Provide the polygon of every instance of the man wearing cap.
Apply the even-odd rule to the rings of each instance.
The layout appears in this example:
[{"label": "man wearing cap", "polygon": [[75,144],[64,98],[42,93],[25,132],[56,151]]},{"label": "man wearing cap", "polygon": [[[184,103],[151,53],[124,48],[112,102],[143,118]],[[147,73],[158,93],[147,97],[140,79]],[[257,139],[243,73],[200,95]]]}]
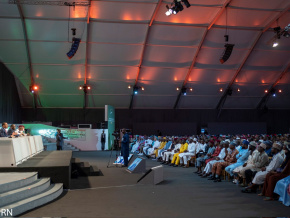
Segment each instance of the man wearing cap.
[{"label": "man wearing cap", "polygon": [[22,136],[26,136],[25,132],[25,128],[24,125],[19,125],[17,130],[16,131],[18,135]]},{"label": "man wearing cap", "polygon": [[244,140],[238,154],[236,156],[237,162],[226,167],[225,170],[227,172],[231,175],[229,176],[233,176],[233,170],[238,167],[243,165],[247,160],[250,154],[250,150],[249,152],[248,147],[249,142],[246,140]]},{"label": "man wearing cap", "polygon": [[202,174],[201,167],[202,163],[206,162],[204,161],[212,157],[212,155],[214,152],[215,151],[214,142],[213,140],[210,140],[208,144],[209,146],[209,148],[207,154],[203,156],[199,157],[196,159],[196,163],[197,171],[194,173],[201,174]]},{"label": "man wearing cap", "polygon": [[189,141],[188,148],[187,150],[180,154],[179,153],[180,160],[180,164],[186,168],[190,167],[189,166],[189,162],[192,156],[195,156],[196,146],[197,139],[195,137],[194,139],[190,139]]},{"label": "man wearing cap", "polygon": [[266,143],[266,150],[265,151],[269,157],[272,157],[273,156],[271,152],[272,144],[273,144],[272,141],[268,140],[263,142],[265,145]]},{"label": "man wearing cap", "polygon": [[214,180],[214,177],[208,175],[210,175],[211,174],[213,165],[218,162],[224,162],[224,159],[229,152],[231,152],[231,149],[229,149],[229,143],[227,140],[226,142],[222,142],[221,145],[222,146],[223,146],[222,150],[221,151],[217,157],[214,157],[212,161],[208,162],[204,170],[202,177],[204,178],[208,176],[209,176],[209,179],[213,178]]},{"label": "man wearing cap", "polygon": [[269,158],[265,151],[266,147],[267,146],[263,143],[261,143],[258,147],[258,152],[254,154],[253,166],[248,169],[245,169],[244,173],[246,181],[246,184],[249,184],[252,180],[252,179],[258,171],[261,171],[261,168],[266,167],[269,162]]},{"label": "man wearing cap", "polygon": [[[253,141],[249,143],[249,150],[250,154],[247,161],[241,166],[238,167],[233,170],[233,172],[236,176],[237,175],[233,182],[234,183],[236,183],[239,176],[243,178],[244,179],[246,178],[245,173],[245,171],[254,167],[255,160],[257,159],[256,156],[258,155],[258,151],[256,149],[256,143]],[[243,185],[245,185],[244,183]]]},{"label": "man wearing cap", "polygon": [[212,170],[212,175],[215,175],[215,178],[212,178],[210,179],[215,181],[213,182],[221,182],[220,176],[223,169],[229,165],[236,162],[236,156],[238,153],[238,151],[236,149],[236,144],[235,142],[231,142],[229,147],[231,151],[229,151],[226,157],[224,162],[219,162],[214,164]]},{"label": "man wearing cap", "polygon": [[281,149],[282,149],[282,145],[278,143],[274,143],[272,147],[271,153],[274,155],[272,160],[268,166],[266,167],[261,168],[261,171],[257,173],[252,181],[252,185],[242,190],[242,192],[247,193],[255,192],[258,186],[259,185],[263,184],[266,177],[266,176],[270,171],[275,170],[283,163],[283,159],[280,153]]}]

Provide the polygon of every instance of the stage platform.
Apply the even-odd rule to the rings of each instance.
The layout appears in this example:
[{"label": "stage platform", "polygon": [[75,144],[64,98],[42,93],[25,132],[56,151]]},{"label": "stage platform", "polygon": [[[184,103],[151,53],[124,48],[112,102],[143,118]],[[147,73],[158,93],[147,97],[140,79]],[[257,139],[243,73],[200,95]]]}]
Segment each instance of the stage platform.
[{"label": "stage platform", "polygon": [[51,183],[63,183],[63,189],[70,189],[71,171],[71,167],[72,151],[44,151],[30,158],[26,161],[21,164],[17,165],[17,167],[0,167],[0,172],[38,172],[39,177],[47,177],[51,178]]}]

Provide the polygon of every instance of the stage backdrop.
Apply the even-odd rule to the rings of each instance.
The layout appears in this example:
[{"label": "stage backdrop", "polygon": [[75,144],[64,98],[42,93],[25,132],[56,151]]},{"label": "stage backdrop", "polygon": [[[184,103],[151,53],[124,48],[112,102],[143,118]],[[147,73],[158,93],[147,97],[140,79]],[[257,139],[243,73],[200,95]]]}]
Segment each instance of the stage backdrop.
[{"label": "stage backdrop", "polygon": [[213,123],[208,123],[208,132],[211,134],[239,134],[243,133],[246,134],[266,134],[267,132],[267,126],[265,122],[237,122],[229,123],[215,122]]},{"label": "stage backdrop", "polygon": [[110,149],[114,142],[114,136],[112,134],[115,130],[115,109],[114,107],[109,105],[105,105],[105,121],[107,121],[108,125],[108,134],[107,136],[109,148]]},{"label": "stage backdrop", "polygon": [[[25,125],[25,129],[30,129],[30,133],[33,135],[41,135],[50,138],[50,141],[55,142],[55,139],[56,129],[61,129],[62,134],[63,132],[64,137],[69,138],[64,140],[67,143],[69,143],[74,146],[84,151],[85,150],[101,150],[101,140],[100,142],[101,137],[102,129],[73,129],[59,128],[57,127],[40,124],[23,124]],[[107,137],[105,147],[106,151],[108,148],[108,131],[109,130],[105,129],[105,133]]]}]

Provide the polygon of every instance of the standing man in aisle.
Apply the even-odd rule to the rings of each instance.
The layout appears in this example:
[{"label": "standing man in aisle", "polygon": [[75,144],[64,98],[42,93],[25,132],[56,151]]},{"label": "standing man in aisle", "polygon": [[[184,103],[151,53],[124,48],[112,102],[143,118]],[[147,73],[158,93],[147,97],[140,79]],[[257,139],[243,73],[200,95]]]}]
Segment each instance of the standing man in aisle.
[{"label": "standing man in aisle", "polygon": [[63,141],[64,137],[63,134],[62,134],[60,129],[57,129],[56,138],[56,142],[57,150],[63,150],[62,148],[64,143],[64,139]]},{"label": "standing man in aisle", "polygon": [[123,127],[122,131],[123,135],[122,139],[121,144],[122,153],[124,161],[124,166],[127,167],[128,167],[128,163],[129,151],[129,136],[125,129]]},{"label": "standing man in aisle", "polygon": [[104,129],[101,135],[101,148],[103,152],[105,148],[106,136],[104,132]]}]

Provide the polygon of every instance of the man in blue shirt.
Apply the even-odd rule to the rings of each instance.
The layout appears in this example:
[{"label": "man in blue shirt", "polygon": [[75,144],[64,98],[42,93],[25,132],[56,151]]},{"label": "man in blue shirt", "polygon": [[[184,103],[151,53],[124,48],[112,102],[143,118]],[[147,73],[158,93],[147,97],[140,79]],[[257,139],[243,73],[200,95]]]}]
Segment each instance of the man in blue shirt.
[{"label": "man in blue shirt", "polygon": [[124,166],[127,167],[128,167],[128,163],[129,151],[129,136],[125,129],[122,129],[122,133],[124,134],[122,138],[121,144],[121,148],[124,161]]}]

